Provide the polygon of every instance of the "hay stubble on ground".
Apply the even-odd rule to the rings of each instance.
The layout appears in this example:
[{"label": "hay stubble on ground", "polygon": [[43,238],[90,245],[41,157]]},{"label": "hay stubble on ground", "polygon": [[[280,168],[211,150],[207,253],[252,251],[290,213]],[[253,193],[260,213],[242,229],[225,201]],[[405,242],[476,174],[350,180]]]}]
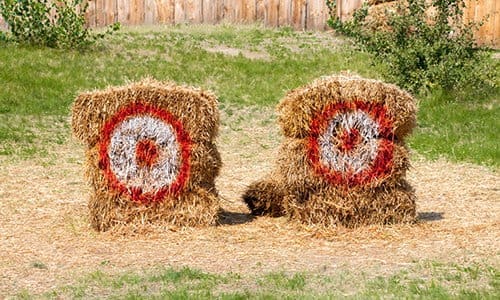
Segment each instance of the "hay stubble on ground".
[{"label": "hay stubble on ground", "polygon": [[240,196],[249,183],[259,178],[271,169],[280,140],[272,109],[244,109],[225,108],[222,117],[223,122],[218,144],[224,165],[217,183],[225,212],[221,217],[222,225],[216,227],[185,229],[152,230],[145,235],[119,235],[115,233],[95,233],[87,222],[87,199],[89,191],[83,180],[83,151],[81,146],[72,141],[54,147],[48,158],[27,160],[14,160],[4,156],[0,162],[0,295],[13,294],[25,288],[37,294],[71,282],[97,269],[112,272],[135,270],[162,265],[178,267],[187,266],[211,272],[232,272],[255,274],[278,270],[334,273],[339,270],[375,270],[379,273],[402,268],[417,261],[428,259],[458,263],[476,261],[499,266],[500,232],[500,192],[498,187],[499,177],[496,172],[470,164],[454,164],[444,161],[431,162],[415,157],[408,176],[417,193],[417,210],[421,219],[417,225],[371,226],[353,230],[335,229],[327,231],[287,222],[284,218],[251,218]]}]

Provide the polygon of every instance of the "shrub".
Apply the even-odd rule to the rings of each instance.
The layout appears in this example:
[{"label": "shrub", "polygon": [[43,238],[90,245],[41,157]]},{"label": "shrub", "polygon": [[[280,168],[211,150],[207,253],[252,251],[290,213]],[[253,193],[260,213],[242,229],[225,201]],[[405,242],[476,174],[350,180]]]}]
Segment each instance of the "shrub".
[{"label": "shrub", "polygon": [[85,15],[88,5],[81,0],[0,0],[0,11],[2,16],[8,25],[10,32],[9,36],[4,36],[16,42],[58,48],[84,48],[107,35],[119,29],[119,23],[116,23],[109,27],[107,31],[103,33],[97,34],[90,32],[85,23]]},{"label": "shrub", "polygon": [[[388,28],[382,29],[369,28],[366,22],[369,12],[367,4],[356,11],[351,20],[343,22],[333,16],[329,21],[329,25],[339,32],[354,39],[361,48],[373,54],[376,60],[386,65],[386,77],[400,86],[413,92],[421,92],[436,88],[451,91],[470,88],[496,87],[497,68],[492,68],[487,64],[492,60],[487,58],[488,54],[476,44],[473,35],[474,30],[480,24],[462,22],[464,0],[409,0],[399,2],[393,12],[386,10],[384,16]],[[331,8],[335,1],[327,1]]]}]

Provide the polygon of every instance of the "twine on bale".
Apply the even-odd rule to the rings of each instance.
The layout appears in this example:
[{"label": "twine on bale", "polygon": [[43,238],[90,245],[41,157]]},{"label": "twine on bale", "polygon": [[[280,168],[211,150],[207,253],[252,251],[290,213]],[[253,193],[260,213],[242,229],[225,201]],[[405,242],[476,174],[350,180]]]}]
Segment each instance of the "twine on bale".
[{"label": "twine on bale", "polygon": [[117,226],[135,231],[141,226],[203,226],[215,224],[220,209],[214,181],[221,167],[221,159],[214,142],[218,130],[219,116],[216,97],[208,92],[193,88],[148,79],[122,87],[111,87],[106,90],[84,93],[77,97],[72,109],[72,127],[74,135],[86,144],[87,148],[86,176],[92,188],[92,194],[89,201],[90,218],[92,226],[98,230],[103,231]]},{"label": "twine on bale", "polygon": [[292,91],[278,104],[279,124],[285,138],[278,153],[277,164],[271,175],[249,186],[242,197],[254,215],[286,216],[304,223],[330,227],[338,225],[353,227],[366,224],[382,224],[414,221],[416,212],[414,191],[404,179],[409,166],[409,153],[404,141],[415,125],[416,106],[413,97],[393,85],[354,76],[330,76],[318,80],[307,86]]}]

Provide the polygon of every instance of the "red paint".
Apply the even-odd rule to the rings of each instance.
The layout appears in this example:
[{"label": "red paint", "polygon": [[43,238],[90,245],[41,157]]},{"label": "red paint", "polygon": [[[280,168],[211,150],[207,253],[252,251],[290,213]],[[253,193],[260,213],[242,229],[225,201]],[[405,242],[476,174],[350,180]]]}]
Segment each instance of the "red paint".
[{"label": "red paint", "polygon": [[352,128],[349,132],[349,130],[344,130],[340,135],[340,143],[339,147],[342,152],[349,152],[352,150],[359,144],[361,140],[361,136],[359,132],[356,128]]},{"label": "red paint", "polygon": [[135,155],[136,159],[138,165],[142,167],[150,167],[154,165],[158,160],[159,156],[159,152],[158,147],[155,142],[149,139],[144,139],[137,142]]},{"label": "red paint", "polygon": [[[101,140],[99,146],[99,152],[100,158],[99,165],[108,181],[111,188],[122,194],[129,195],[132,200],[143,203],[158,202],[163,201],[166,195],[171,195],[178,196],[185,186],[190,174],[190,162],[191,140],[180,121],[168,111],[158,107],[140,102],[136,102],[130,104],[119,111],[105,123],[101,132]],[[169,186],[163,188],[154,193],[150,192],[145,193],[139,188],[129,188],[117,179],[111,169],[108,151],[109,146],[111,142],[111,138],[116,127],[128,118],[143,115],[159,118],[166,123],[171,125],[175,132],[177,141],[181,149],[181,164],[179,173],[175,181]],[[145,143],[143,146],[144,153],[139,154],[140,158],[136,157],[140,162],[141,158],[146,163],[150,163],[155,160],[151,157],[145,158],[149,155],[154,156],[154,148],[149,148]],[[143,141],[138,141],[139,146]],[[157,146],[155,145],[157,154]]]},{"label": "red paint", "polygon": [[[315,171],[318,175],[322,176],[330,183],[336,185],[340,185],[348,188],[367,184],[378,178],[384,177],[390,174],[392,168],[392,164],[394,144],[394,139],[392,121],[387,115],[385,107],[381,104],[365,102],[359,100],[354,102],[336,103],[328,106],[314,117],[311,124],[311,130],[308,145],[308,155]],[[345,172],[341,172],[333,170],[321,163],[320,158],[318,139],[321,134],[325,131],[329,123],[336,115],[357,111],[359,110],[366,112],[379,126],[379,143],[377,156],[370,164],[368,168],[356,174]],[[340,134],[341,145],[339,145],[341,151],[351,151],[360,141],[359,131],[354,129],[347,133],[344,132]]]}]

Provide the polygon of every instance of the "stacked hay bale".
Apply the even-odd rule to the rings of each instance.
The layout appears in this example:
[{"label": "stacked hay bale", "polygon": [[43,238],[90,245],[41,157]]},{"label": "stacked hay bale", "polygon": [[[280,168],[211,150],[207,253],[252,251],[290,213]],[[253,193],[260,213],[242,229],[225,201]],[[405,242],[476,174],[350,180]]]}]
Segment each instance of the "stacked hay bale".
[{"label": "stacked hay bale", "polygon": [[415,218],[415,193],[404,178],[409,166],[409,154],[404,141],[415,125],[416,108],[414,99],[407,93],[392,85],[378,81],[349,76],[333,76],[318,80],[307,86],[292,91],[278,104],[279,124],[285,138],[281,146],[276,167],[268,177],[251,185],[242,197],[254,215],[288,216],[307,224],[317,224],[325,226],[341,225],[351,227],[364,224],[410,222]]},{"label": "stacked hay bale", "polygon": [[193,88],[148,79],[122,87],[113,87],[106,90],[83,93],[76,98],[72,108],[72,129],[75,136],[86,145],[86,176],[92,188],[92,193],[89,202],[91,224],[96,230],[104,231],[116,225],[167,224],[182,226],[195,226],[212,224],[216,221],[219,209],[217,193],[214,182],[221,165],[221,160],[214,141],[218,132],[219,116],[216,97],[208,92]]}]

